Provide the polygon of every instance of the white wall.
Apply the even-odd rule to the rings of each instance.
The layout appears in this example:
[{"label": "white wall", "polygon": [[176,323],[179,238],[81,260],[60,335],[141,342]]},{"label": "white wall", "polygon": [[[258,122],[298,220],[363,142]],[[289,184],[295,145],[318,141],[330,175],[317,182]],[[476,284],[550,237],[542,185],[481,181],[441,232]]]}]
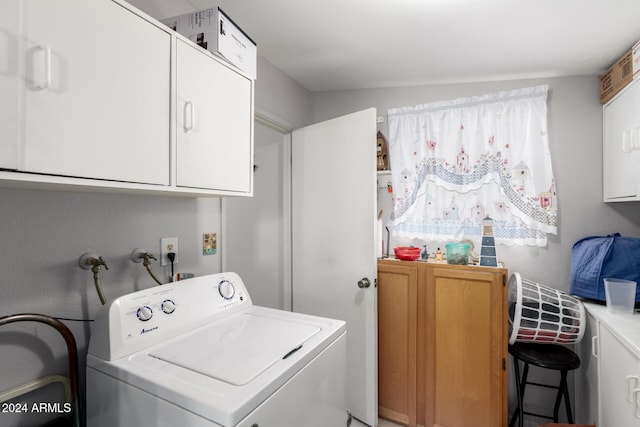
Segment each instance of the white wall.
[{"label": "white wall", "polygon": [[[599,84],[596,76],[573,77],[533,80],[474,83],[316,93],[314,97],[313,117],[316,122],[369,107],[377,107],[379,116],[386,117],[387,109],[414,105],[440,100],[447,100],[542,84],[549,84],[548,110],[549,140],[558,194],[559,218],[558,234],[549,236],[547,247],[539,248],[497,246],[498,256],[511,271],[518,271],[525,277],[566,291],[569,286],[570,257],[572,245],[580,238],[590,235],[601,235],[616,232],[626,235],[640,237],[640,203],[606,204],[602,203],[602,110],[599,101]],[[421,247],[424,242],[396,240],[392,238],[391,247],[408,243]],[[386,122],[378,127],[387,136]],[[427,242],[430,252],[434,242]]]}]

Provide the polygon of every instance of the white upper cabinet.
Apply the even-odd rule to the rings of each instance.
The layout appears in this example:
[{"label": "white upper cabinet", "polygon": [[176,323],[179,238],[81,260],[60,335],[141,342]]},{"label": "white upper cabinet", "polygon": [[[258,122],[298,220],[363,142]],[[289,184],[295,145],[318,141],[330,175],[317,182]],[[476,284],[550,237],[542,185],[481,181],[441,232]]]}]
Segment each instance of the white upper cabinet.
[{"label": "white upper cabinet", "polygon": [[0,0],[0,185],[40,188],[99,190],[200,196],[221,195],[252,195],[254,80],[122,0]]},{"label": "white upper cabinet", "polygon": [[176,106],[177,116],[177,157],[176,180],[177,186],[248,193],[252,190],[253,169],[252,148],[252,80],[241,74],[232,71],[212,56],[204,53],[198,48],[178,39],[176,64],[177,88]]},{"label": "white upper cabinet", "polygon": [[0,169],[15,169],[18,164],[18,150],[19,112],[19,57],[18,53],[20,16],[19,9],[20,3],[16,0],[2,0],[0,4]]},{"label": "white upper cabinet", "polygon": [[66,0],[62,1],[40,0],[25,0],[24,5],[24,26],[25,30],[23,94],[24,135],[21,144],[23,150],[19,170],[48,174],[152,184],[169,185],[170,124],[170,60],[171,36],[168,32],[150,23],[110,0]]},{"label": "white upper cabinet", "polygon": [[603,197],[605,202],[626,201],[640,200],[640,85],[639,80],[635,80],[607,104],[603,108],[603,122],[604,130],[603,141]]}]

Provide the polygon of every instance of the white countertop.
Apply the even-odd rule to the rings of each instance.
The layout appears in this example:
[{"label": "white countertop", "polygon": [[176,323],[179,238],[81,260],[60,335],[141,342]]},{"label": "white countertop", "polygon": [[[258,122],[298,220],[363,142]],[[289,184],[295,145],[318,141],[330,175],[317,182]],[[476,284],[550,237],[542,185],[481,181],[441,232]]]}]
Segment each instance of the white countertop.
[{"label": "white countertop", "polygon": [[584,302],[585,309],[604,325],[632,351],[640,358],[640,313],[636,312],[633,314],[624,314],[609,311],[605,305],[588,302]]}]

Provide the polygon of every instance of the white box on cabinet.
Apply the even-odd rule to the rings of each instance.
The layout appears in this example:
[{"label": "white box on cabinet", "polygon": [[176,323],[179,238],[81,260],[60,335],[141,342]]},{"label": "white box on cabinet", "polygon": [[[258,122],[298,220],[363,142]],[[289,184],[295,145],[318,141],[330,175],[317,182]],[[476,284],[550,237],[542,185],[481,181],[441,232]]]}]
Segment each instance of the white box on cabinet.
[{"label": "white box on cabinet", "polygon": [[203,48],[220,55],[255,80],[257,73],[257,48],[255,42],[234,23],[232,19],[228,16],[219,8],[211,8],[161,20],[165,24]]},{"label": "white box on cabinet", "polygon": [[632,60],[633,78],[636,79],[640,76],[640,41],[637,41],[632,48]]}]

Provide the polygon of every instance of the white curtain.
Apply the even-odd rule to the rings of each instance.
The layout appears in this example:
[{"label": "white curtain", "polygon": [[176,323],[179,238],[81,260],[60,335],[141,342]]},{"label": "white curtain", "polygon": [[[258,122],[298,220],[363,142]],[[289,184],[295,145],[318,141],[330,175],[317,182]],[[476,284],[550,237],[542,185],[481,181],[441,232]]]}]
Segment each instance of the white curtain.
[{"label": "white curtain", "polygon": [[443,240],[480,240],[484,217],[493,218],[495,242],[510,245],[545,246],[547,233],[557,234],[557,199],[548,144],[547,123],[547,85],[479,96],[388,110],[390,162],[394,195],[390,224],[394,236]]}]

